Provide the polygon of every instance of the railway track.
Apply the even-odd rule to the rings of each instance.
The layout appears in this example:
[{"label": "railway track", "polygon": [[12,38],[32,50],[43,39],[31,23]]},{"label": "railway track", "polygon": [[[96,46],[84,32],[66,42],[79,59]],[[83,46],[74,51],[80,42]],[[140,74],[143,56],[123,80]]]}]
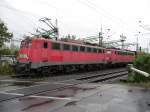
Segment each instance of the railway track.
[{"label": "railway track", "polygon": [[51,82],[43,84],[31,86],[29,87],[25,87],[8,91],[0,92],[0,102],[7,101],[18,98],[31,96],[40,94],[41,93],[43,93],[49,91],[49,92],[51,91],[55,91],[72,86],[85,83],[98,82],[102,82],[115,79],[126,76],[128,73],[127,69],[114,69],[116,70],[112,70],[97,72],[92,72],[86,73],[83,75],[79,75],[79,77],[72,77],[71,79],[55,82]]},{"label": "railway track", "polygon": [[72,79],[77,79],[83,77],[90,76],[96,74],[100,74],[106,71],[113,71],[113,70],[117,69],[115,70],[124,69],[125,67],[123,68],[118,68],[120,69],[116,68],[118,69],[115,68],[115,69],[113,68],[106,69],[98,71],[91,71],[85,72],[87,71],[78,72],[70,73],[66,75],[65,73],[53,74],[52,74],[48,76],[39,76],[35,77],[37,76],[21,75],[21,74],[17,76],[15,75],[11,77],[14,79],[18,79],[19,77],[19,80],[26,80],[30,81],[28,80],[35,81],[53,81],[51,82],[56,81],[58,81]]},{"label": "railway track", "polygon": [[100,74],[100,73],[85,77],[77,79],[78,80],[80,80],[90,82],[102,82],[113,79],[115,78],[116,80],[116,78],[124,76],[128,74],[128,71],[126,70],[121,69],[123,70],[115,71],[111,72],[103,73]]}]

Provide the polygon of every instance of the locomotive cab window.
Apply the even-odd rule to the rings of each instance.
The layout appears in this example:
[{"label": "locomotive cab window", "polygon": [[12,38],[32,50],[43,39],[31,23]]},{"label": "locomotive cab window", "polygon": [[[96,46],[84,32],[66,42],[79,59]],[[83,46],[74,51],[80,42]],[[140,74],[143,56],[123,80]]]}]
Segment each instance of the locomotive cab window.
[{"label": "locomotive cab window", "polygon": [[70,45],[66,44],[63,44],[63,50],[70,50]]},{"label": "locomotive cab window", "polygon": [[52,49],[56,50],[60,50],[61,49],[60,44],[61,43],[52,43]]},{"label": "locomotive cab window", "polygon": [[43,46],[44,48],[48,48],[48,43],[46,42],[44,42]]},{"label": "locomotive cab window", "polygon": [[28,39],[26,39],[22,41],[21,42],[20,48],[31,48],[32,46],[32,40],[27,38]]}]

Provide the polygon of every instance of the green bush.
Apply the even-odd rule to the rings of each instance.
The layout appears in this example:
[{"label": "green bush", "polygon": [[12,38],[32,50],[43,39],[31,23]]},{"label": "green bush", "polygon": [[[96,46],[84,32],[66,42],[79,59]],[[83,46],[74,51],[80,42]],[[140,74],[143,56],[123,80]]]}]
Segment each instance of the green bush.
[{"label": "green bush", "polygon": [[1,49],[0,51],[0,55],[18,55],[19,50],[18,52],[18,50],[6,48],[7,49]]},{"label": "green bush", "polygon": [[[144,55],[137,56],[133,62],[133,66],[138,69],[146,72],[150,74],[150,55],[148,54]],[[145,82],[150,81],[150,77],[145,77],[137,73],[133,73],[129,75],[129,79],[130,81],[139,82]]]},{"label": "green bush", "polygon": [[6,63],[1,67],[0,68],[0,75],[10,75],[14,74],[14,72],[12,68],[8,62],[4,62]]},{"label": "green bush", "polygon": [[134,61],[133,64],[136,68],[146,72],[150,73],[150,55],[149,54],[145,55],[137,56]]}]

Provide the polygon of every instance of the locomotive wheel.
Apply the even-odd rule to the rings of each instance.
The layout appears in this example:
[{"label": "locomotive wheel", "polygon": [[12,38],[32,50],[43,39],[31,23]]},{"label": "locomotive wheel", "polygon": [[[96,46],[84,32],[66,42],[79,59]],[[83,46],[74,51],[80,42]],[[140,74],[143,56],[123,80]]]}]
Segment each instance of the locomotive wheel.
[{"label": "locomotive wheel", "polygon": [[70,73],[71,71],[71,67],[69,66],[65,66],[64,70],[66,74],[67,73]]},{"label": "locomotive wheel", "polygon": [[41,76],[48,76],[52,73],[49,71],[51,71],[49,67],[43,67],[41,70]]}]

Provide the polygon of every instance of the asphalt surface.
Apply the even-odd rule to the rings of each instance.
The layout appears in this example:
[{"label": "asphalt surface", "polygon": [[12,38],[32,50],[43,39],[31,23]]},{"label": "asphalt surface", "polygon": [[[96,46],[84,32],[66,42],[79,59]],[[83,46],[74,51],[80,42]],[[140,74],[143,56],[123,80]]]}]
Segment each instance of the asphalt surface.
[{"label": "asphalt surface", "polygon": [[0,112],[150,112],[150,89],[139,87],[130,87],[125,85],[115,84],[80,84],[78,85],[77,85],[53,91],[49,91],[39,94],[15,99],[7,101],[0,102]]},{"label": "asphalt surface", "polygon": [[[37,94],[48,91],[52,91],[58,89],[64,88],[66,87],[83,83],[92,82],[96,80],[102,80],[106,77],[107,79],[108,77],[109,76],[105,76],[105,74],[110,73],[107,70],[107,73],[105,72],[106,73],[101,73],[99,72],[95,74],[88,74],[85,78],[85,75],[82,79],[81,77],[82,80],[75,80],[73,77],[73,79],[57,82],[51,81],[53,82],[49,82],[42,84],[38,84],[36,83],[40,83],[42,82],[32,81],[34,82],[30,81],[26,80],[27,81],[20,80],[16,80],[14,79],[10,80],[8,79],[4,80],[0,80],[1,83],[3,84],[8,83],[8,86],[6,85],[3,89],[3,85],[2,88],[3,90],[0,91],[0,102],[9,100],[22,97],[25,96],[27,96]],[[9,88],[13,88],[9,83],[14,83],[14,85],[17,85],[22,86],[20,85],[26,86],[30,86],[28,87],[20,87],[22,88],[10,89],[9,91]],[[115,70],[115,73],[110,75],[109,77],[113,77],[112,76],[112,75],[116,76],[116,72]],[[7,90],[5,91],[4,92],[4,88]],[[117,73],[119,75],[120,75],[120,71],[119,73]],[[93,78],[94,79],[89,79],[89,78]],[[125,74],[127,73],[126,71]],[[118,70],[116,71],[118,72]],[[100,76],[102,77],[99,77]]]},{"label": "asphalt surface", "polygon": [[[150,89],[138,87],[132,87],[124,85],[117,84],[118,78],[107,82],[103,83],[95,83],[91,84],[84,80],[74,80],[80,78],[87,76],[95,76],[106,71],[98,71],[96,72],[91,72],[77,75],[77,74],[53,77],[40,80],[38,79],[29,80],[27,79],[17,79],[9,77],[0,77],[0,112],[150,112]],[[123,76],[125,79],[128,76]],[[113,84],[107,84],[111,82]]]}]

